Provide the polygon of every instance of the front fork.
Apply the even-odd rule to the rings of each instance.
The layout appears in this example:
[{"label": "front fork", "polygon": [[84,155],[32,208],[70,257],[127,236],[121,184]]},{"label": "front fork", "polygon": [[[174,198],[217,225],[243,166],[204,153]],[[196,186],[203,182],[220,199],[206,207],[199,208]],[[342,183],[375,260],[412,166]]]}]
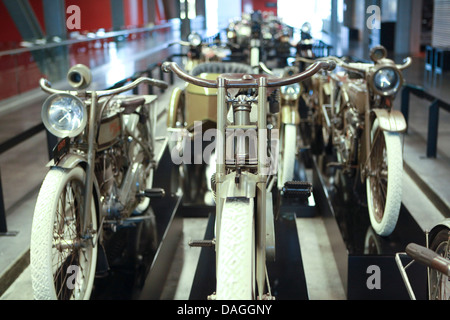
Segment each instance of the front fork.
[{"label": "front fork", "polygon": [[96,142],[95,138],[97,119],[97,94],[94,90],[91,95],[91,104],[89,112],[88,133],[88,138],[87,145],[88,143],[87,158],[86,171],[85,186],[84,195],[83,212],[83,216],[81,220],[81,233],[82,237],[86,239],[92,236],[88,232],[89,227],[88,224],[88,218],[91,213],[91,206],[93,195],[94,171],[95,166],[96,146]]},{"label": "front fork", "polygon": [[382,131],[401,133],[405,132],[407,128],[407,123],[402,113],[397,110],[376,108],[378,109],[367,109],[365,113],[364,138],[363,139],[364,146],[362,146],[362,152],[360,164],[361,174],[361,181],[364,182],[369,174],[369,164],[373,145],[371,141],[371,135],[372,125],[377,118],[381,132]]},{"label": "front fork", "polygon": [[[258,297],[261,299],[264,295],[266,283],[266,194],[268,170],[270,166],[267,155],[267,120],[266,103],[263,97],[267,97],[267,79],[261,76],[258,91],[258,118],[257,122],[258,136],[258,172],[256,178],[256,185],[257,209],[255,218],[256,234],[256,281],[258,288]],[[227,110],[226,105],[226,93],[225,80],[219,76],[218,80],[218,108],[217,129],[218,131],[217,138],[216,190],[217,194],[216,217],[216,239],[220,239],[220,229],[221,215],[224,202],[226,199],[225,193],[227,192],[224,185],[226,173],[225,160],[225,142]]]}]

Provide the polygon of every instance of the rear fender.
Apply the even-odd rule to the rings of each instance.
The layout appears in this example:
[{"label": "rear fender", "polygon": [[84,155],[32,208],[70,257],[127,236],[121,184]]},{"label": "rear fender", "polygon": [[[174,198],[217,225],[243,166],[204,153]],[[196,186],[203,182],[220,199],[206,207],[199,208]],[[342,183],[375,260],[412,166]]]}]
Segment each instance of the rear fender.
[{"label": "rear fender", "polygon": [[177,118],[178,109],[182,107],[180,106],[181,102],[181,98],[183,93],[183,90],[177,87],[176,86],[172,92],[168,108],[167,124],[168,128],[175,128],[176,124]]}]

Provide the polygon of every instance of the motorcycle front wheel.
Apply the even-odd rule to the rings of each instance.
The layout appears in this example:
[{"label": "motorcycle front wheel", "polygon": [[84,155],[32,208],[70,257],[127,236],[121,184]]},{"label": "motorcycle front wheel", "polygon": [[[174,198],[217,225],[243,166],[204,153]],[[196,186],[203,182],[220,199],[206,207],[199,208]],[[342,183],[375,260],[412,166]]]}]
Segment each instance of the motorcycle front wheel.
[{"label": "motorcycle front wheel", "polygon": [[254,235],[253,220],[254,200],[246,198],[227,199],[223,206],[222,217],[220,225],[219,240],[217,243],[217,279],[216,300],[251,300],[255,297],[254,271]]},{"label": "motorcycle front wheel", "polygon": [[[440,272],[430,268],[429,280],[430,284],[430,300],[450,300],[450,284],[448,276]],[[438,233],[431,243],[430,249],[434,251],[441,256],[449,260],[450,258],[449,243],[449,229],[445,228]]]},{"label": "motorcycle front wheel", "polygon": [[81,232],[81,227],[84,193],[85,172],[80,166],[70,170],[58,168],[51,168],[43,182],[37,199],[32,226],[30,250],[30,262],[33,292],[35,300],[89,300],[93,287],[97,258],[97,245],[93,245],[97,234],[97,218],[95,205],[93,200],[87,223],[90,237],[86,238]]},{"label": "motorcycle front wheel", "polygon": [[392,233],[396,226],[400,210],[402,194],[402,184],[403,166],[402,147],[400,135],[397,133],[383,131],[379,126],[378,120],[375,120],[371,129],[371,152],[369,156],[368,167],[368,174],[366,180],[367,203],[371,224],[376,233],[381,236],[388,236]]}]

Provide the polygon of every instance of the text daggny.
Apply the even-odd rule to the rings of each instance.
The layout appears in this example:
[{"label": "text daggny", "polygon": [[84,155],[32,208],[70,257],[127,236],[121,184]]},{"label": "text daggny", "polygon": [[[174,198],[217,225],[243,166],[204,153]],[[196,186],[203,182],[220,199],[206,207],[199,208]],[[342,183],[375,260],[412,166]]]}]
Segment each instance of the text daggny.
[{"label": "text daggny", "polygon": [[192,315],[203,315],[207,317],[212,313],[210,312],[225,314],[238,314],[243,315],[270,314],[271,305],[223,305],[219,308],[207,307],[191,306],[185,305],[178,307],[177,314],[181,315],[185,314]]}]

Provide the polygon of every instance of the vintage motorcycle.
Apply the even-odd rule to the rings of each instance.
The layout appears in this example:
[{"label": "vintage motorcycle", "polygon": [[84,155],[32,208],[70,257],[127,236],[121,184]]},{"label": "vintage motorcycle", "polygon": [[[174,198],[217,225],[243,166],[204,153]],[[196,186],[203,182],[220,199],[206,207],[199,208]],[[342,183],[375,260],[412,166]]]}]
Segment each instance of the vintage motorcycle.
[{"label": "vintage motorcycle", "polygon": [[395,96],[402,86],[404,80],[401,71],[410,66],[412,59],[408,57],[402,65],[398,65],[388,58],[384,47],[378,46],[372,49],[370,56],[373,63],[347,62],[337,57],[328,57],[336,62],[345,72],[322,74],[319,80],[318,104],[315,113],[315,123],[319,129],[314,131],[322,134],[323,144],[329,151],[333,146],[337,156],[337,163],[331,163],[327,165],[341,168],[345,173],[354,174],[359,168],[361,181],[366,184],[367,204],[372,227],[379,236],[389,236],[395,228],[398,218],[401,203],[403,164],[401,133],[405,131],[407,126],[403,113],[393,109]]},{"label": "vintage motorcycle", "polygon": [[[318,62],[307,71],[287,78],[276,78],[270,75],[256,74],[220,74],[216,80],[209,80],[191,76],[172,62],[165,62],[162,66],[164,72],[173,72],[183,80],[201,87],[217,89],[217,129],[215,150],[216,154],[216,171],[211,179],[216,201],[215,230],[215,239],[198,242],[201,247],[207,242],[216,249],[216,290],[208,299],[229,300],[273,299],[266,267],[266,258],[274,258],[274,211],[270,196],[276,179],[272,167],[271,133],[267,121],[267,100],[271,93],[277,88],[302,81],[322,69],[333,69],[335,64],[326,62]],[[292,183],[293,194],[302,193],[303,190],[295,190],[295,183]],[[232,116],[228,116],[230,109]]]},{"label": "vintage motorcycle", "polygon": [[[428,267],[427,273],[428,289],[428,300],[450,300],[450,285],[449,281],[450,273],[450,219],[446,219],[434,227],[431,231],[426,233],[426,247],[411,242],[406,248],[405,252],[400,252],[396,254],[395,259],[411,300],[417,300],[410,283],[406,270],[415,260]],[[413,260],[408,265],[404,266],[401,260],[401,256],[410,256]]]},{"label": "vintage motorcycle", "polygon": [[177,41],[170,44],[169,43],[169,47],[178,44],[188,49],[186,62],[184,63],[186,71],[191,71],[198,65],[207,62],[215,62],[220,61],[229,55],[230,51],[228,45],[224,45],[218,40],[216,40],[212,43],[208,43],[203,40],[200,34],[193,32],[188,35],[187,41]]},{"label": "vintage motorcycle", "polygon": [[311,30],[312,28],[310,23],[309,22],[305,22],[302,26],[300,33],[301,35],[300,41],[298,42],[296,47],[297,51],[297,56],[312,59],[314,58],[313,48],[314,42],[313,38],[311,34]]},{"label": "vintage motorcycle", "polygon": [[154,171],[157,165],[155,153],[156,96],[144,95],[118,95],[144,84],[167,88],[168,84],[162,81],[142,77],[123,87],[101,91],[86,91],[92,79],[90,70],[85,65],[76,65],[68,71],[67,80],[74,90],[64,91],[53,89],[46,79],[39,80],[42,90],[50,94],[42,106],[42,120],[48,132],[61,139],[55,147],[52,161],[48,164],[50,168],[42,184],[36,203],[31,233],[30,260],[32,283],[35,299],[89,299],[92,292],[97,265],[108,266],[107,241],[119,228],[134,225],[152,218],[147,214],[151,197],[163,197],[165,190],[152,188]]}]

